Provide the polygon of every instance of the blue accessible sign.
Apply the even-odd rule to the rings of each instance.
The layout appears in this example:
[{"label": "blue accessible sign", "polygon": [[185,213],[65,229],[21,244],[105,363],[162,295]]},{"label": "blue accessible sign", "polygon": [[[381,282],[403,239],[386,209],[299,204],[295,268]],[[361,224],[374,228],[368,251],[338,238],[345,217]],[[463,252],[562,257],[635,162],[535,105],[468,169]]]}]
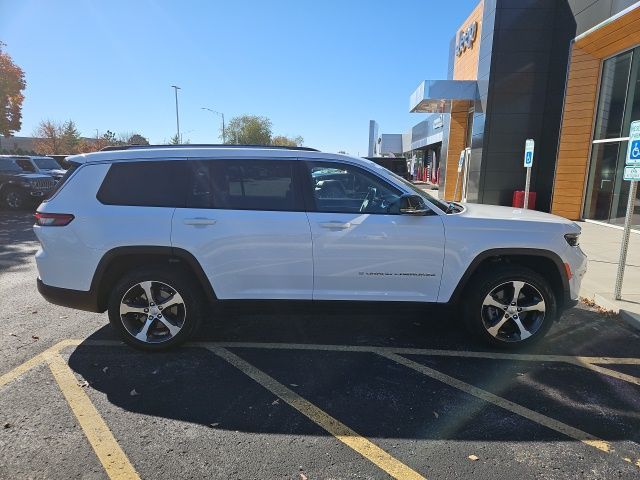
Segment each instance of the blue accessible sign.
[{"label": "blue accessible sign", "polygon": [[630,126],[629,138],[629,142],[626,159],[626,165],[631,166],[640,165],[640,121],[633,121]]},{"label": "blue accessible sign", "polygon": [[524,168],[531,168],[533,164],[535,143],[533,139],[527,139],[525,143]]}]

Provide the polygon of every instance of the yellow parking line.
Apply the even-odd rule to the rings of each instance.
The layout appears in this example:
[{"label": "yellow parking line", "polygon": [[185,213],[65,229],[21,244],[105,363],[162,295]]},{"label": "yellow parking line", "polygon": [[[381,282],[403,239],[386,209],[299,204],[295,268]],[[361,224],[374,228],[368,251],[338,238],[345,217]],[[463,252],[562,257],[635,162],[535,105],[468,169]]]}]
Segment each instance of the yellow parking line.
[{"label": "yellow parking line", "polygon": [[474,358],[535,362],[562,362],[586,368],[598,373],[634,384],[640,385],[640,378],[610,369],[598,366],[598,364],[640,365],[640,358],[634,358],[593,357],[579,356],[553,355],[516,354],[496,352],[482,352],[447,350],[366,346],[306,344],[272,343],[238,342],[195,342],[189,345],[202,347],[217,346],[228,348],[279,349],[285,350],[289,349],[298,350],[372,353],[385,353],[403,355],[417,355]]},{"label": "yellow parking line", "polygon": [[138,474],[117,442],[109,428],[92,403],[88,396],[78,384],[76,377],[65,361],[58,353],[47,355],[46,360],[66,400],[81,426],[88,440],[103,466],[110,479],[117,480],[139,479]]},{"label": "yellow parking line", "polygon": [[47,356],[58,352],[63,348],[74,345],[77,345],[82,341],[78,340],[64,340],[26,361],[0,377],[0,388],[6,385],[19,377],[31,369],[37,366],[45,361]]},{"label": "yellow parking line", "polygon": [[532,410],[462,381],[399,355],[382,351],[377,353],[384,357],[436,380],[502,408],[551,429],[605,452],[611,452],[610,443],[578,429],[548,417]]},{"label": "yellow parking line", "polygon": [[424,479],[424,477],[345,425],[259,369],[224,348],[213,346],[207,346],[208,349],[228,362],[321,427],[342,442],[396,479]]}]

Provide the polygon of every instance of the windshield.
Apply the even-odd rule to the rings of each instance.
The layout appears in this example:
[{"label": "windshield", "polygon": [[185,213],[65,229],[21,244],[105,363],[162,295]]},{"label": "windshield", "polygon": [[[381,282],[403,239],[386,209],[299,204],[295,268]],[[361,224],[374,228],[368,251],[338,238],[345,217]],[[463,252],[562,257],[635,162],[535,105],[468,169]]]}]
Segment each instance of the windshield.
[{"label": "windshield", "polygon": [[0,171],[4,171],[20,173],[22,172],[22,170],[12,159],[0,158]]},{"label": "windshield", "polygon": [[57,163],[55,159],[51,158],[35,158],[34,161],[38,168],[41,169],[50,170],[57,169],[61,169],[61,166]]}]

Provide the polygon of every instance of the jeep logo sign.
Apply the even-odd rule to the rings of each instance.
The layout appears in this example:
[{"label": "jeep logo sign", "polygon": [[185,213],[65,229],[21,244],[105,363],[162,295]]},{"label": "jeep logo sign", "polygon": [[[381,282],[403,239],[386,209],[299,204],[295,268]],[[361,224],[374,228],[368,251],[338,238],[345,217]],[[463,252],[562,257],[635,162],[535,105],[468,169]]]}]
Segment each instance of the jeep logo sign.
[{"label": "jeep logo sign", "polygon": [[477,30],[477,22],[473,22],[472,24],[468,26],[465,30],[459,32],[458,40],[455,49],[456,56],[460,56],[467,48],[471,48],[476,38]]}]

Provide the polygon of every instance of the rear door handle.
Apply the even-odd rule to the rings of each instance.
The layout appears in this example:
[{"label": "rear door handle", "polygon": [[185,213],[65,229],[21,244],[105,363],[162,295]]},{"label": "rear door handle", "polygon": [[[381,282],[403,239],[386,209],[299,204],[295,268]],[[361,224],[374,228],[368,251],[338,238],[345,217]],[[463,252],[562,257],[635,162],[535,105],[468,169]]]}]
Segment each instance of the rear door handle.
[{"label": "rear door handle", "polygon": [[351,223],[349,222],[329,221],[331,222],[321,222],[320,225],[321,227],[329,229],[346,229],[351,227]]},{"label": "rear door handle", "polygon": [[198,217],[194,218],[187,218],[183,220],[183,223],[187,225],[203,226],[206,225],[213,225],[217,222],[216,221],[215,219],[206,218],[202,217]]}]

